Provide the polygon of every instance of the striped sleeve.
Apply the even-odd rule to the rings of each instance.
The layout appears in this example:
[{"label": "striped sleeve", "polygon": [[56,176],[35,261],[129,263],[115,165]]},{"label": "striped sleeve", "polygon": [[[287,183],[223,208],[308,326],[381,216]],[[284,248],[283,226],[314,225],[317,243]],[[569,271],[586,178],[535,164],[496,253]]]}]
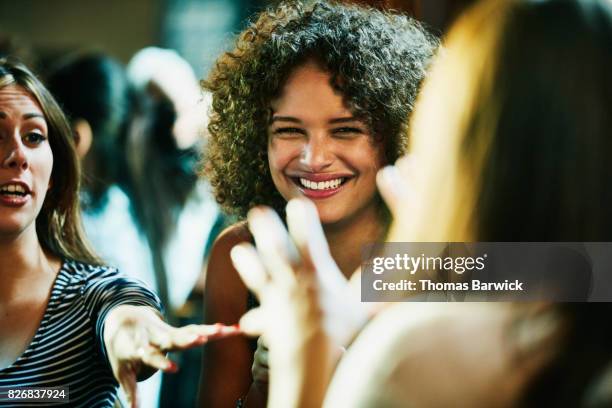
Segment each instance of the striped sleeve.
[{"label": "striped sleeve", "polygon": [[126,277],[113,268],[104,268],[89,277],[87,284],[83,287],[82,294],[84,302],[90,316],[91,321],[95,326],[95,333],[99,350],[107,364],[109,364],[103,337],[105,320],[109,312],[115,307],[120,305],[147,306],[152,308],[162,313],[163,309],[160,301],[156,294],[148,288],[145,284],[138,280]]}]

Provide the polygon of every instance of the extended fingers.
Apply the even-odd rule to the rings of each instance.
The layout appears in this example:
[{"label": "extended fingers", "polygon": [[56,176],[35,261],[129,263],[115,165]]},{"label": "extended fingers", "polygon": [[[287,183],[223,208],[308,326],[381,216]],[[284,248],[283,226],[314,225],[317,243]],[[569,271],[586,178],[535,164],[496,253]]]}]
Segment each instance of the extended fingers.
[{"label": "extended fingers", "polygon": [[152,345],[146,345],[139,348],[137,352],[139,360],[143,363],[151,367],[161,370],[165,372],[176,372],[178,368],[175,363],[170,360],[166,357],[165,353],[161,351],[159,347]]},{"label": "extended fingers", "polygon": [[276,283],[286,286],[293,284],[295,281],[294,266],[297,262],[298,258],[297,251],[286,230],[281,220],[275,212],[269,208],[257,207],[248,212],[249,227],[255,239],[259,255],[262,262],[270,276]]},{"label": "extended fingers", "polygon": [[319,220],[317,211],[313,204],[309,201],[304,199],[294,199],[289,202],[286,207],[287,221],[289,232],[295,243],[299,252],[303,262],[309,267],[314,268],[312,260],[317,257],[326,257],[329,252],[324,234]]},{"label": "extended fingers", "polygon": [[203,344],[212,339],[217,339],[239,334],[241,330],[236,326],[226,326],[221,324],[209,325],[190,325],[178,328],[173,327],[164,323],[162,327],[155,327],[151,328],[151,345],[157,347],[162,352],[182,350],[198,346]]},{"label": "extended fingers", "polygon": [[346,284],[346,278],[342,274],[331,256],[327,242],[321,225],[316,207],[311,201],[304,199],[292,199],[287,206],[287,221],[290,233],[297,246],[304,265],[306,269],[313,270],[318,276],[319,280],[324,286],[332,288]]},{"label": "extended fingers", "polygon": [[264,308],[262,306],[252,309],[244,315],[242,317],[240,320],[240,327],[243,332],[248,335],[253,336],[259,336],[263,334],[265,330],[266,324],[266,313]]},{"label": "extended fingers", "polygon": [[260,259],[256,249],[251,244],[243,243],[233,247],[230,253],[233,265],[234,265],[246,286],[260,298],[264,287],[268,280],[268,275]]},{"label": "extended fingers", "polygon": [[401,205],[402,198],[405,194],[404,189],[399,171],[397,167],[391,165],[385,167],[378,172],[376,180],[379,191],[385,202],[394,216],[395,218]]}]

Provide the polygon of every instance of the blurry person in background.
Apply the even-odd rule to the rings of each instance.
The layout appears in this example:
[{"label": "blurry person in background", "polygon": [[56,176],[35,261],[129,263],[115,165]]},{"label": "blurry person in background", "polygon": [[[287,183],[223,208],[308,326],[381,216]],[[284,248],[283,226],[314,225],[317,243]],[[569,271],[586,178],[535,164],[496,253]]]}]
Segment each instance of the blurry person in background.
[{"label": "blurry person in background", "polygon": [[[316,203],[334,259],[347,280],[359,265],[361,245],[384,238],[388,225],[388,212],[376,191],[375,176],[381,167],[396,160],[405,150],[407,122],[418,88],[438,43],[417,22],[405,16],[378,11],[369,8],[317,1],[308,3],[286,2],[263,12],[238,37],[235,49],[222,55],[203,86],[213,94],[213,113],[209,127],[210,138],[205,157],[206,171],[218,200],[228,212],[243,218],[252,206],[265,204],[282,213],[288,199],[307,196]],[[236,338],[228,343],[210,344],[204,351],[200,396],[201,406],[228,407],[240,401],[248,406],[265,406],[267,390],[267,362],[257,360],[254,378],[250,372],[256,345],[245,338]],[[209,262],[205,290],[205,321],[235,322],[257,302],[241,281],[230,260],[230,249],[238,243],[253,241],[243,221],[227,229],[214,244]],[[265,355],[265,347],[261,338],[257,356]]]},{"label": "blurry person in background", "polygon": [[[520,0],[493,0],[481,2],[456,22],[420,94],[412,122],[409,158],[381,172],[379,186],[395,218],[388,239],[397,242],[498,241],[608,241],[612,240],[612,190],[609,185],[612,169],[608,156],[612,149],[610,103],[612,99],[612,4],[606,1]],[[258,248],[243,244],[231,253],[244,280],[260,295],[261,307],[241,319],[241,329],[265,335],[270,344],[271,406],[297,406],[534,407],[611,407],[612,329],[605,323],[611,312],[609,304],[551,303],[396,304],[384,309],[360,332],[335,370],[331,350],[338,340],[331,335],[337,309],[357,306],[323,301],[341,298],[342,288],[332,286],[322,278],[331,272],[329,252],[311,203],[292,200],[287,208],[289,229],[300,258],[286,248],[292,244],[272,210],[255,210],[248,217]]]},{"label": "blurry person in background", "polygon": [[199,346],[210,338],[235,334],[237,330],[219,325],[173,328],[161,319],[161,306],[155,294],[138,281],[120,275],[115,268],[104,266],[90,248],[81,229],[79,202],[80,168],[68,122],[51,94],[25,66],[10,59],[0,59],[0,274],[2,281],[0,288],[0,387],[11,389],[24,386],[37,387],[64,386],[71,405],[79,407],[113,407],[118,383],[124,388],[133,407],[137,406],[136,380],[145,378],[155,370],[176,371],[176,365],[164,356],[167,351]]},{"label": "blurry person in background", "polygon": [[[202,149],[206,142],[206,129],[210,97],[202,93],[193,70],[185,60],[172,50],[149,47],[137,52],[127,66],[128,76],[137,89],[146,95],[149,117],[146,131],[134,133],[126,148],[130,172],[134,180],[135,206],[153,252],[153,263],[160,296],[168,302],[167,318],[182,325],[202,321],[202,289],[198,284],[210,246],[225,222],[211,193],[207,182],[196,177]],[[201,356],[199,348],[176,357],[183,368],[177,377],[164,377],[161,406],[192,406],[196,397]]]},{"label": "blurry person in background", "polygon": [[[134,207],[134,181],[127,166],[126,147],[132,132],[142,131],[146,128],[140,124],[147,118],[142,111],[136,92],[131,87],[123,66],[112,58],[98,53],[79,53],[63,57],[48,73],[46,83],[68,118],[74,132],[76,149],[83,169],[81,202],[83,223],[87,235],[95,250],[105,262],[117,268],[130,277],[140,279],[156,291],[158,286],[153,266],[151,251],[144,229]],[[161,372],[138,385],[142,395],[141,407],[156,407],[161,384]]]}]

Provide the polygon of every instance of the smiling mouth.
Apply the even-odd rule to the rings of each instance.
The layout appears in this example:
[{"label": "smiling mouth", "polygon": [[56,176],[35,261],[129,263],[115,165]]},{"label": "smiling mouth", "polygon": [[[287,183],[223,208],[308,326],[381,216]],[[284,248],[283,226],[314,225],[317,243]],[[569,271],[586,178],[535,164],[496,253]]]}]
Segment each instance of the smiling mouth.
[{"label": "smiling mouth", "polygon": [[299,186],[305,189],[316,191],[334,190],[337,189],[345,183],[348,179],[348,177],[344,177],[322,181],[314,181],[304,178],[300,177],[298,178],[293,178],[294,182]]}]

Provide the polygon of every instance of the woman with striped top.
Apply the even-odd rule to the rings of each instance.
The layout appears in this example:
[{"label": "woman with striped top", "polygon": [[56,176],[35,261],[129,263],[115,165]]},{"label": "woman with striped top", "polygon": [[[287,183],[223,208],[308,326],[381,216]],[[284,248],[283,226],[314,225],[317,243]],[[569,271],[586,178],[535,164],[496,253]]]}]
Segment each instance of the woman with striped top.
[{"label": "woman with striped top", "polygon": [[[78,202],[79,168],[69,127],[60,109],[48,91],[28,69],[15,61],[0,58],[0,281],[0,405],[15,405],[23,387],[67,387],[70,406],[107,407],[114,404],[118,382],[124,387],[133,407],[137,405],[135,381],[151,374],[154,370],[175,371],[177,367],[164,355],[168,351],[198,346],[211,338],[234,334],[238,330],[217,325],[173,328],[162,321],[158,298],[140,283],[122,276],[115,269],[102,266],[85,241],[80,225]],[[20,404],[37,404],[33,398]]]}]

